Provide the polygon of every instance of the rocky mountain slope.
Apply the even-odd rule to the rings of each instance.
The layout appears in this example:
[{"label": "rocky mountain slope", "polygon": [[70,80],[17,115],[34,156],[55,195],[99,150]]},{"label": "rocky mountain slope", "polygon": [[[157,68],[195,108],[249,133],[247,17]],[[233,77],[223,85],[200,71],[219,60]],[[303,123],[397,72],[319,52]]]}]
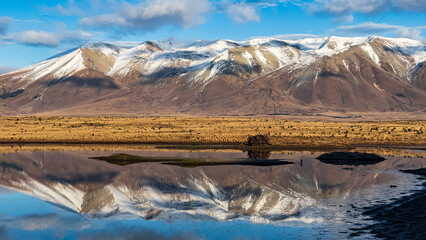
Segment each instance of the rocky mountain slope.
[{"label": "rocky mountain slope", "polygon": [[188,114],[213,115],[286,114],[332,110],[337,111],[379,112],[386,111],[424,111],[426,106],[426,81],[425,76],[426,44],[416,40],[375,37],[328,37],[304,39],[293,41],[271,38],[262,38],[239,42],[229,40],[201,41],[190,43],[178,43],[155,41],[148,41],[131,48],[123,48],[104,43],[89,43],[23,69],[0,76],[0,111],[4,114],[33,114],[40,113],[63,114]]}]

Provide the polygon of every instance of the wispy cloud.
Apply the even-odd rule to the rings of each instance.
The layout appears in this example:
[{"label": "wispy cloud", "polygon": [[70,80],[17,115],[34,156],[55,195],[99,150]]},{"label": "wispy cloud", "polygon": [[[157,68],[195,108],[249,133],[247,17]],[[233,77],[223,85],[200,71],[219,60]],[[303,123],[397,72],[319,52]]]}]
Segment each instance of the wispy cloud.
[{"label": "wispy cloud", "polygon": [[84,16],[85,14],[83,10],[81,10],[75,2],[74,0],[68,0],[68,1],[67,5],[57,4],[56,6],[52,7],[46,7],[46,9],[54,11],[60,14],[60,15],[69,16]]},{"label": "wispy cloud", "polygon": [[115,5],[112,13],[82,18],[79,23],[83,26],[92,28],[103,29],[113,29],[118,32],[127,33],[141,31],[154,30],[163,26],[170,25],[182,27],[188,27],[202,23],[205,21],[204,14],[211,10],[211,6],[209,0],[147,0],[146,2],[139,4],[131,4],[125,1],[113,4]]},{"label": "wispy cloud", "polygon": [[426,26],[413,27],[409,27],[397,25],[391,25],[382,23],[378,23],[368,22],[369,23],[364,23],[356,25],[349,25],[337,27],[334,31],[339,33],[343,33],[349,35],[355,35],[364,34],[368,35],[383,34],[392,34],[396,37],[401,37],[414,39],[418,40],[422,40],[421,31],[426,28]]},{"label": "wispy cloud", "polygon": [[397,8],[409,11],[420,12],[425,12],[426,10],[426,1],[420,0],[390,0],[391,5],[395,8]]},{"label": "wispy cloud", "polygon": [[341,22],[349,22],[353,21],[353,13],[372,14],[376,14],[381,13],[387,11],[405,11],[426,12],[426,1],[410,0],[359,0],[355,1],[339,0],[316,0],[309,4],[308,5],[308,12],[315,14],[320,15],[330,16]]},{"label": "wispy cloud", "polygon": [[92,34],[80,30],[70,31],[49,32],[43,31],[30,30],[28,31],[18,32],[9,34],[4,37],[0,38],[1,41],[7,43],[14,43],[18,44],[34,46],[53,47],[57,47],[63,44],[70,43],[79,43],[87,41],[92,38]]},{"label": "wispy cloud", "polygon": [[13,40],[14,40],[18,43],[26,45],[33,45],[42,46],[55,47],[60,45],[60,41],[58,37],[53,33],[42,31],[28,30],[30,31],[19,32],[21,33],[16,33],[11,35]]},{"label": "wispy cloud", "polygon": [[12,18],[10,17],[0,17],[0,35],[2,35],[6,34],[6,33],[11,22],[12,22]]},{"label": "wispy cloud", "polygon": [[[117,32],[129,34],[154,30],[164,26],[170,25],[185,28],[204,23],[208,14],[213,13],[223,13],[233,20],[237,22],[243,23],[260,21],[259,8],[269,8],[297,0],[221,0],[147,0],[142,3],[136,4],[129,3],[128,1],[122,1],[108,0],[109,9],[106,13],[84,17],[80,20],[79,24],[85,27],[94,29],[111,30]],[[102,0],[98,0],[94,2],[99,4]]]},{"label": "wispy cloud", "polygon": [[257,22],[261,20],[259,13],[258,13],[260,9],[265,8],[271,8],[276,7],[281,5],[292,4],[296,4],[300,1],[296,0],[242,0],[244,1],[236,0],[223,0],[219,1],[212,1],[212,5],[214,6],[213,11],[218,12],[222,12],[226,13],[228,17],[237,22],[244,23],[256,21]]},{"label": "wispy cloud", "polygon": [[250,4],[246,2],[241,2],[235,3],[228,1],[222,1],[223,7],[224,8],[227,15],[234,20],[241,23],[244,23],[252,21],[260,21],[260,18],[256,11],[256,8],[260,5],[258,4]]},{"label": "wispy cloud", "polygon": [[14,22],[29,23],[42,23],[42,22],[41,20],[31,19],[13,19]]}]

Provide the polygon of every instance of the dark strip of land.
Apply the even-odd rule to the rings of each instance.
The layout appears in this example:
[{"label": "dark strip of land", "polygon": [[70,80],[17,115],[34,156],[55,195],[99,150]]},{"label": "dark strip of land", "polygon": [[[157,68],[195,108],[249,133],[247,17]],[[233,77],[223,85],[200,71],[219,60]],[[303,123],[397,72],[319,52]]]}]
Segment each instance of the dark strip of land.
[{"label": "dark strip of land", "polygon": [[117,155],[94,157],[89,159],[95,159],[105,161],[109,163],[124,166],[139,163],[160,163],[168,165],[174,165],[184,167],[214,166],[223,165],[235,165],[258,166],[276,166],[281,165],[292,164],[293,163],[284,160],[276,159],[214,159],[192,158],[184,158],[162,157],[149,157],[133,155],[125,154],[115,154]]}]

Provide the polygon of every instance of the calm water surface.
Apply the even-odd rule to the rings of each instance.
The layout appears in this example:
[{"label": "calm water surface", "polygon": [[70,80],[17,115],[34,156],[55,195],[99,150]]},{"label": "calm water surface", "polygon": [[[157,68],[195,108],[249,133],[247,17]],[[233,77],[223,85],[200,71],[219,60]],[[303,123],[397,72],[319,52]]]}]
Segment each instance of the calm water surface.
[{"label": "calm water surface", "polygon": [[[361,215],[360,208],[387,202],[408,194],[419,188],[419,180],[415,176],[397,171],[403,169],[414,169],[426,166],[424,159],[386,156],[386,160],[373,165],[355,166],[326,164],[314,159],[323,153],[289,152],[260,153],[263,158],[287,160],[293,164],[267,167],[233,165],[229,166],[207,166],[192,168],[166,165],[159,163],[141,163],[122,166],[88,158],[123,153],[152,157],[204,158],[215,159],[239,159],[248,157],[247,153],[236,151],[182,151],[146,150],[142,151],[48,151],[3,153],[0,157],[0,239],[341,239],[350,237],[351,228],[367,225],[372,221]],[[373,238],[367,233],[353,238]]]}]

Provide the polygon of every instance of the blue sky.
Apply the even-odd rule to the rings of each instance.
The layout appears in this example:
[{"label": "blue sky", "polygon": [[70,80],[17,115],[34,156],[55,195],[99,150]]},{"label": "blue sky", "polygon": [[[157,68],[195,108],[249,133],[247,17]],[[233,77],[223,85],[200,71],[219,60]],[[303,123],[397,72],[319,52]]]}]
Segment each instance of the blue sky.
[{"label": "blue sky", "polygon": [[30,65],[70,48],[78,46],[89,41],[106,41],[125,45],[124,41],[141,42],[148,40],[163,40],[186,41],[201,39],[216,39],[223,38],[237,40],[243,40],[257,36],[271,36],[284,35],[283,38],[295,38],[336,35],[341,36],[360,36],[375,35],[391,37],[405,37],[424,41],[426,37],[426,0],[358,0],[354,1],[342,0],[248,0],[244,1],[230,0],[57,0],[0,0],[0,73]]}]

